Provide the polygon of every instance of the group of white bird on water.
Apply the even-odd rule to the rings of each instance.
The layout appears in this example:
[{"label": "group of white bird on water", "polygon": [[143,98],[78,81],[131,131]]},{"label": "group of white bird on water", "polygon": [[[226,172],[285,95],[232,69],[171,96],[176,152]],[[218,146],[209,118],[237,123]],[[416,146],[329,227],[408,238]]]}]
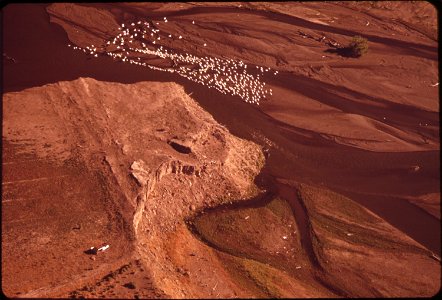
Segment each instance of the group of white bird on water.
[{"label": "group of white bird on water", "polygon": [[[259,105],[261,99],[272,95],[272,89],[265,87],[266,83],[261,80],[260,76],[272,69],[255,65],[256,76],[247,71],[248,66],[241,60],[228,59],[204,56],[200,57],[188,53],[179,54],[160,45],[162,39],[183,39],[182,35],[176,36],[161,32],[154,24],[159,25],[159,22],[137,21],[128,25],[122,24],[118,29],[118,34],[105,42],[105,44],[98,47],[93,45],[84,48],[76,46],[67,45],[95,57],[103,54],[128,63],[150,68],[156,70],[174,73],[210,88],[214,88],[224,94],[237,95],[246,102]],[[165,59],[169,59],[171,66],[163,68],[146,63],[147,55],[151,55]],[[164,23],[169,22],[164,16]],[[273,71],[274,76],[279,71]],[[201,46],[206,47],[206,42]]]}]

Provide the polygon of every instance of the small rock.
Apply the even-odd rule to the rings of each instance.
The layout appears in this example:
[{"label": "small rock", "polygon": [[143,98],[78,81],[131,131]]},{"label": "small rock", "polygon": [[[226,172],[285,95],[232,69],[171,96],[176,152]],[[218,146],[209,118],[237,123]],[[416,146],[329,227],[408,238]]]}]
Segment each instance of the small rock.
[{"label": "small rock", "polygon": [[195,211],[196,209],[195,205],[191,205],[190,208],[191,211]]},{"label": "small rock", "polygon": [[287,236],[283,236],[282,239],[287,240],[289,238]]},{"label": "small rock", "polygon": [[127,155],[129,151],[129,146],[127,145],[123,145],[122,148],[122,153],[125,155]]},{"label": "small rock", "polygon": [[351,233],[347,233],[347,236],[353,236],[353,234]]},{"label": "small rock", "polygon": [[90,259],[94,261],[96,260],[96,257],[95,256],[91,256]]}]

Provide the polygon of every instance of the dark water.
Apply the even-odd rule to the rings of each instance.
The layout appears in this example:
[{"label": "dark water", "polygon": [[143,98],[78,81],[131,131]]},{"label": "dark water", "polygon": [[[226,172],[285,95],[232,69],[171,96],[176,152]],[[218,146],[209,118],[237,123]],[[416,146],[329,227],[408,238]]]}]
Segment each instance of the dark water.
[{"label": "dark water", "polygon": [[[44,4],[11,4],[3,8],[3,52],[17,60],[16,64],[3,59],[3,92],[19,91],[23,89],[66,80],[73,80],[79,77],[89,77],[104,81],[131,83],[142,81],[174,81],[184,86],[187,93],[192,93],[192,97],[220,123],[226,125],[232,133],[240,137],[255,140],[252,136],[252,132],[259,132],[280,146],[279,150],[272,148],[263,172],[273,177],[286,178],[301,182],[319,184],[348,196],[365,206],[408,235],[440,255],[440,221],[404,200],[400,196],[417,195],[425,193],[440,192],[440,151],[434,151],[403,153],[375,153],[335,144],[319,137],[316,133],[286,125],[272,119],[253,106],[243,102],[237,97],[225,95],[188,81],[175,74],[160,72],[137,66],[112,61],[110,57],[89,58],[85,55],[67,47],[68,41],[66,33],[60,26],[50,23]],[[286,85],[297,84],[300,78],[290,77],[283,80]],[[411,173],[406,170],[413,165],[421,165],[421,172]],[[320,86],[317,86],[314,98],[323,96]],[[422,47],[418,50],[425,52],[434,50],[427,47]],[[393,41],[397,47],[405,47],[402,42]],[[280,22],[294,22],[281,16]],[[310,89],[305,92],[312,93],[315,89]],[[376,196],[367,194],[380,194],[386,196]],[[209,9],[200,12],[213,12]],[[272,13],[271,18],[278,17]],[[291,75],[283,74],[284,78]],[[328,92],[333,87],[327,87]],[[392,197],[385,195],[397,195]]]}]

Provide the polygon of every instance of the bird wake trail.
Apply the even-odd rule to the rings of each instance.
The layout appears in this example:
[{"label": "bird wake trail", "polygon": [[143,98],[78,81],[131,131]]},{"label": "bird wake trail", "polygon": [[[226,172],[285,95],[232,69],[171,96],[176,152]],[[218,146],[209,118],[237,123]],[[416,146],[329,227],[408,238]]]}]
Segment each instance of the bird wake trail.
[{"label": "bird wake trail", "polygon": [[[201,57],[187,53],[181,54],[166,48],[160,44],[162,40],[171,39],[183,39],[182,35],[176,36],[160,31],[152,21],[139,21],[128,24],[121,24],[115,36],[105,41],[105,45],[97,46],[91,45],[84,48],[76,46],[67,45],[94,57],[106,55],[120,61],[160,71],[175,73],[187,79],[207,87],[215,89],[221,93],[240,97],[245,102],[259,105],[260,100],[272,96],[272,89],[266,87],[260,76],[272,69],[259,66],[255,66],[255,72],[250,72],[247,64],[240,60],[204,56]],[[160,67],[147,63],[152,57],[164,59],[170,67]],[[169,22],[165,16],[164,23]],[[275,76],[278,71],[272,71]],[[203,48],[208,44],[204,43]]]}]

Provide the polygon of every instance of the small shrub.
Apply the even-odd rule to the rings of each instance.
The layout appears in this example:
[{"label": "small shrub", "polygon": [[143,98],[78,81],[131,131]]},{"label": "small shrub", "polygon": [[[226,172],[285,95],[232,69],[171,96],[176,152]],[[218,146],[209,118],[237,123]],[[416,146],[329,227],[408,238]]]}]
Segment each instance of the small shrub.
[{"label": "small shrub", "polygon": [[368,52],[368,41],[367,39],[360,36],[354,36],[347,47],[348,50],[350,55],[354,57],[360,57]]}]

